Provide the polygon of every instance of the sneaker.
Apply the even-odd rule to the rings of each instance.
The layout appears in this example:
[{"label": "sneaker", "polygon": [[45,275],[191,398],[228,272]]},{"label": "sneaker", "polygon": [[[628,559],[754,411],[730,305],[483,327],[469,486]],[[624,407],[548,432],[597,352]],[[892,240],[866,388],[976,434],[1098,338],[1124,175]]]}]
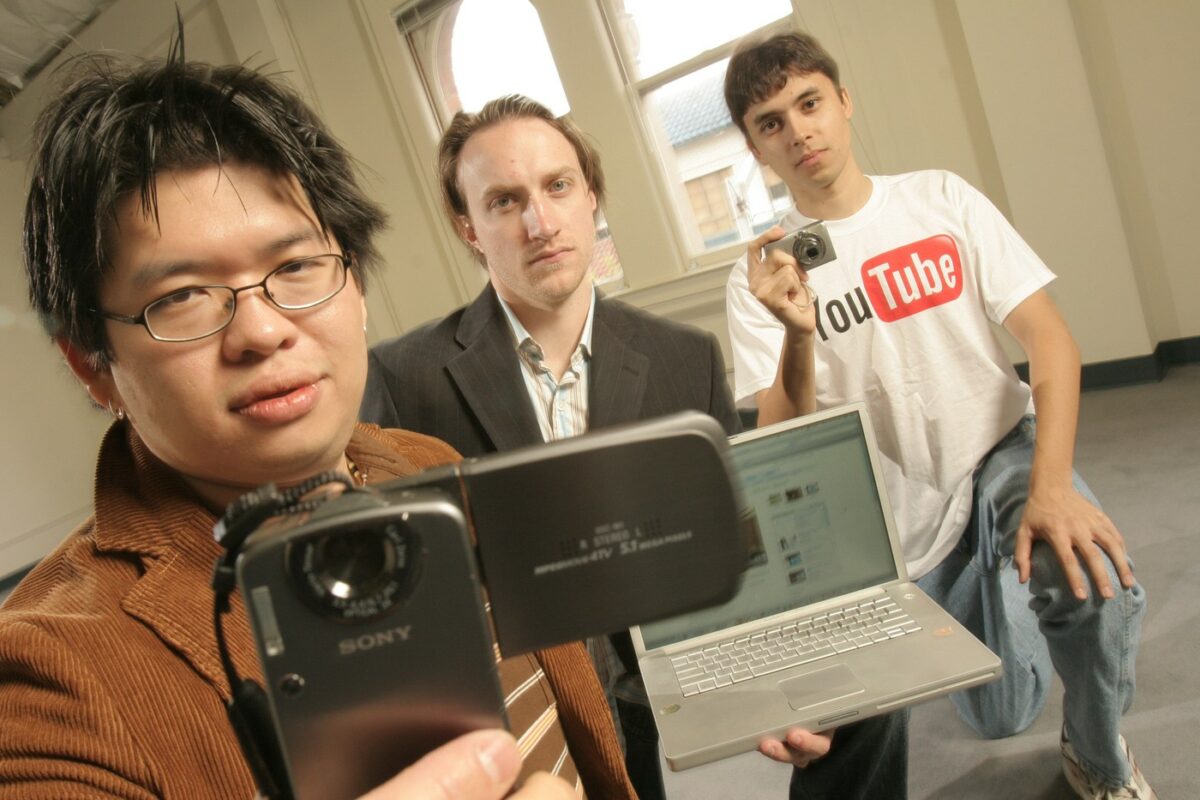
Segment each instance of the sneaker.
[{"label": "sneaker", "polygon": [[1078,795],[1085,800],[1157,800],[1157,796],[1146,780],[1136,762],[1123,736],[1119,737],[1120,745],[1130,766],[1130,776],[1124,785],[1115,787],[1104,784],[1088,773],[1078,758],[1068,738],[1064,727],[1061,738],[1061,750],[1063,758],[1063,769],[1068,782]]}]

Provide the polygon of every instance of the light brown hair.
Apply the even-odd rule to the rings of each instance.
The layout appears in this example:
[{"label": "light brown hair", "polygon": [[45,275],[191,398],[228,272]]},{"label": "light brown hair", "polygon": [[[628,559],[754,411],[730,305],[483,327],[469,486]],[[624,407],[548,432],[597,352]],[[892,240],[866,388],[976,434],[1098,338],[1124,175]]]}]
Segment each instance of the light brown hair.
[{"label": "light brown hair", "polygon": [[461,220],[469,216],[466,202],[459,185],[458,174],[462,151],[471,137],[481,131],[505,121],[521,119],[538,119],[544,121],[564,136],[575,150],[586,184],[596,199],[598,206],[603,202],[605,184],[599,154],[576,125],[565,117],[557,117],[545,106],[523,95],[512,94],[489,101],[476,113],[458,112],[452,119],[439,144],[438,167],[444,209],[459,236],[465,240]]}]

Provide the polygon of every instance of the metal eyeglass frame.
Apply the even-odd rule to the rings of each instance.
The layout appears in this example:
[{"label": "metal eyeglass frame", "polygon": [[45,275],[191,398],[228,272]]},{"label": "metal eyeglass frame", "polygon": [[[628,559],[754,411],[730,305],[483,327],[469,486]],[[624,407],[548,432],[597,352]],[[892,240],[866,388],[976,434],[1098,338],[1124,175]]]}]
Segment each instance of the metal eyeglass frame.
[{"label": "metal eyeglass frame", "polygon": [[[231,324],[236,314],[238,293],[252,289],[262,288],[264,296],[275,306],[282,310],[301,310],[314,307],[328,301],[340,293],[346,286],[349,269],[354,260],[354,253],[348,252],[344,254],[325,253],[292,260],[273,269],[259,282],[237,288],[225,285],[215,284],[185,287],[155,299],[146,305],[137,316],[121,315],[99,309],[91,309],[104,318],[128,324],[143,326],[151,337],[157,341],[178,343],[196,341],[219,333]],[[233,302],[227,319],[218,327],[204,334],[183,338],[172,338],[160,336],[153,331],[147,321],[146,316],[151,307],[169,298],[180,291],[187,291],[194,289],[222,289],[232,292]],[[341,262],[343,268],[341,283],[336,289],[326,296],[316,301],[299,305],[284,305],[273,296],[266,284],[276,274],[298,263],[316,258],[334,258]]]}]

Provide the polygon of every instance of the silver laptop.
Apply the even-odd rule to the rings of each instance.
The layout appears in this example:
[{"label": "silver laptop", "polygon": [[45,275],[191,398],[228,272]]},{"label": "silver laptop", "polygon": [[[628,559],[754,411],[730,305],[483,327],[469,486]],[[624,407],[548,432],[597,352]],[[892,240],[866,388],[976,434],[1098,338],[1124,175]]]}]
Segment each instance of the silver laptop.
[{"label": "silver laptop", "polygon": [[677,771],[754,749],[763,737],[780,737],[791,725],[819,731],[984,683],[1002,675],[1000,660],[909,580],[881,476],[874,437],[863,405],[853,404],[748,432],[731,439],[731,457],[745,496],[738,527],[748,543],[749,560],[740,592],[728,603],[630,629],[668,765]]}]

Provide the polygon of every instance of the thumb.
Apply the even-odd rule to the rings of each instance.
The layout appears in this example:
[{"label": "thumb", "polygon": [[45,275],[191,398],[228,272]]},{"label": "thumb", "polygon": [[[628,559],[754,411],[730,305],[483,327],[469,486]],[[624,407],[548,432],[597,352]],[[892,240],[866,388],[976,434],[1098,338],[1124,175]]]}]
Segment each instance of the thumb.
[{"label": "thumb", "polygon": [[401,800],[420,797],[430,800],[501,800],[514,782],[521,768],[521,758],[515,741],[511,735],[501,730],[481,730],[466,734],[432,751],[387,782],[363,796],[360,800]]}]

